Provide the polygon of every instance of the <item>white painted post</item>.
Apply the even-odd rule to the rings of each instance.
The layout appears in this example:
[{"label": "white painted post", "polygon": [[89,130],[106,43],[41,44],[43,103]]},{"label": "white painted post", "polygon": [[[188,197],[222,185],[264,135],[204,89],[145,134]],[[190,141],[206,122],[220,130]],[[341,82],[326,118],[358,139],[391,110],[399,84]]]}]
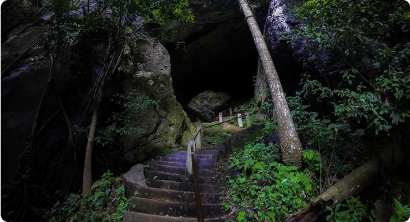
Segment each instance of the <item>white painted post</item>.
[{"label": "white painted post", "polygon": [[230,116],[234,115],[233,114],[232,108],[229,108]]},{"label": "white painted post", "polygon": [[195,140],[196,144],[196,149],[201,150],[202,138],[202,125],[198,124],[196,128],[197,136]]},{"label": "white painted post", "polygon": [[242,118],[241,114],[238,114],[238,124],[241,129],[243,126]]},{"label": "white painted post", "polygon": [[192,154],[191,149],[192,146],[192,149],[195,153],[195,142],[194,140],[190,140],[188,141],[187,150],[186,162],[186,166],[185,168],[189,175],[191,175],[193,174],[192,163],[191,152]]},{"label": "white painted post", "polygon": [[246,115],[247,127],[250,127],[251,126],[250,115],[249,113],[246,113]]},{"label": "white painted post", "polygon": [[219,112],[219,122],[222,123],[223,121],[223,117],[222,112]]}]

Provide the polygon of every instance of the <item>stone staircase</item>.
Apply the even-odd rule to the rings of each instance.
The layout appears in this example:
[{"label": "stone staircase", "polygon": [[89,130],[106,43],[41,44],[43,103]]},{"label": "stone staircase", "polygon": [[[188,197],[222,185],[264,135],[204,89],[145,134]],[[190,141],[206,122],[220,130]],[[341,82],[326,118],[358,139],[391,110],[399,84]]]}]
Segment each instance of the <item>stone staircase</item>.
[{"label": "stone staircase", "polygon": [[[157,222],[168,221],[172,222],[181,221],[192,222],[197,221],[197,210],[195,202],[194,185],[192,176],[187,177],[185,171],[186,151],[178,151],[167,155],[158,160],[152,160],[150,166],[149,170],[145,170],[145,180],[149,186],[134,186],[136,193],[128,188],[127,195],[132,196],[130,199],[132,211],[124,214],[123,222]],[[205,150],[197,151],[195,157],[201,194],[201,199],[205,221],[224,221],[225,214],[220,203],[221,194],[217,179],[215,178],[212,169],[220,153],[224,151],[225,147],[222,144]]]}]

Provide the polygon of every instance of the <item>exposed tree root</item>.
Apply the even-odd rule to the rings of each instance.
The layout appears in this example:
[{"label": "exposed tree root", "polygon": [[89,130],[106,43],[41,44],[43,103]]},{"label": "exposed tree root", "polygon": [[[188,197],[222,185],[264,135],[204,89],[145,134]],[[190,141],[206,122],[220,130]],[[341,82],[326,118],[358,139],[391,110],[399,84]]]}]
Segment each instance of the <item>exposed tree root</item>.
[{"label": "exposed tree root", "polygon": [[[350,197],[359,194],[361,191],[375,182],[380,171],[378,158],[375,157],[370,160],[346,176],[344,178],[317,197],[310,204],[285,220],[288,222],[306,222],[315,221],[327,211],[326,206],[335,206],[338,204],[343,202]],[[397,147],[392,145],[381,153],[380,156],[384,164],[382,167],[389,167],[394,168],[404,161],[406,156],[404,151]]]},{"label": "exposed tree root", "polygon": [[50,87],[51,80],[52,74],[52,60],[50,60],[50,69],[48,78],[47,83],[41,98],[39,104],[37,108],[32,127],[32,129],[30,137],[30,141],[25,151],[30,150],[31,148],[32,154],[32,159],[33,169],[35,173],[35,152],[36,154],[35,147],[37,131],[37,127],[39,119],[40,114],[43,106],[44,100],[49,91]]},{"label": "exposed tree root", "polygon": [[36,139],[39,136],[46,127],[57,115],[60,111],[60,108],[58,108],[56,112],[49,118],[37,132],[36,135]]}]

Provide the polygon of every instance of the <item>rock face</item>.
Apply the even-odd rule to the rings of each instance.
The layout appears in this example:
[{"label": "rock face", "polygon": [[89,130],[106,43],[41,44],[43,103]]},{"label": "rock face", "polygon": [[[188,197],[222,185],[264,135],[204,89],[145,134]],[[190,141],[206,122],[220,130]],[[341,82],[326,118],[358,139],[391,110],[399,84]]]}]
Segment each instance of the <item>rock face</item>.
[{"label": "rock face", "polygon": [[126,75],[126,79],[124,83],[124,92],[127,94],[135,92],[144,94],[158,103],[138,111],[135,115],[137,119],[141,120],[138,125],[141,131],[124,137],[124,156],[128,164],[132,164],[145,159],[148,153],[155,151],[154,149],[163,149],[177,146],[178,144],[186,145],[187,141],[194,136],[195,130],[188,118],[182,107],[176,100],[172,86],[171,69],[170,57],[166,49],[160,43],[150,39],[141,39],[136,42],[137,47],[135,51],[130,53],[128,57],[125,61],[124,71]]},{"label": "rock face", "polygon": [[[337,52],[330,52],[327,54],[317,53],[302,40],[295,40],[288,43],[284,40],[281,40],[281,32],[286,33],[290,33],[292,29],[294,29],[302,25],[295,18],[292,12],[287,10],[291,5],[292,3],[281,0],[272,0],[270,5],[266,22],[265,39],[270,47],[270,51],[282,83],[286,86],[283,87],[286,92],[286,88],[292,87],[293,92],[299,83],[293,80],[300,77],[298,76],[306,71],[320,75],[327,75],[338,74],[345,66],[342,59]],[[292,84],[287,86],[287,83],[291,83]],[[303,58],[309,58],[306,60]]]},{"label": "rock face", "polygon": [[[39,38],[41,27],[29,23],[18,27],[11,31],[9,36],[2,45],[2,85],[1,93],[2,113],[2,177],[4,182],[15,179],[17,172],[17,167],[20,160],[19,157],[27,147],[35,115],[41,98],[47,83],[49,72],[48,59],[40,59],[44,52],[42,48],[36,45],[11,66],[12,62],[24,51]],[[53,190],[68,190],[71,185],[77,169],[73,155],[73,149],[68,140],[68,129],[61,111],[46,125],[47,120],[57,112],[58,106],[57,94],[54,85],[50,85],[49,91],[44,97],[43,107],[38,118],[37,130],[44,126],[42,132],[38,134],[34,150],[34,156],[30,160],[34,161],[39,186],[48,191]],[[59,93],[62,98],[63,104],[73,125],[83,125],[90,121],[89,115],[84,115],[84,109],[81,104],[84,98],[86,87],[82,77],[75,72],[75,64],[67,54],[56,59],[54,64],[55,80],[59,88]],[[79,157],[82,153],[80,147],[85,147],[86,135],[76,134],[74,140]],[[73,186],[80,185],[78,179]]]}]

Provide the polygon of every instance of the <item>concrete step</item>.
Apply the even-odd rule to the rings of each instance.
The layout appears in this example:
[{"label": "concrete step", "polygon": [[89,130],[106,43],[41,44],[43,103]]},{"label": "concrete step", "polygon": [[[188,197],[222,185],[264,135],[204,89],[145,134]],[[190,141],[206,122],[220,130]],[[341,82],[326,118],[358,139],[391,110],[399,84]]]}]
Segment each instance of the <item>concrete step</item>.
[{"label": "concrete step", "polygon": [[[161,180],[165,180],[179,182],[193,182],[192,176],[191,175],[188,179],[184,174],[174,174],[165,172],[161,172],[153,171],[146,170],[145,173],[146,178],[149,178]],[[211,175],[198,174],[198,180],[200,184],[207,183],[214,184],[218,183],[218,179],[216,178]]]},{"label": "concrete step", "polygon": [[[184,163],[186,162],[186,157],[183,158],[179,157],[168,157],[166,156],[159,159],[161,161],[173,162]],[[208,163],[209,164],[215,164],[217,160],[218,159],[210,158],[197,158],[196,156],[195,161],[198,164]]]},{"label": "concrete step", "polygon": [[[184,175],[186,174],[185,169],[179,168],[175,168],[167,166],[165,166],[151,165],[151,172],[165,173],[172,174],[180,175]],[[216,174],[211,170],[201,169],[197,169],[197,174],[198,178],[201,177],[208,177],[208,176],[212,177]],[[191,174],[190,178],[192,176]]]},{"label": "concrete step", "polygon": [[[189,218],[165,216],[147,214],[135,212],[125,212],[123,220],[123,222],[196,222],[199,220],[196,218],[191,217]],[[206,221],[204,222],[223,222],[226,220],[223,218],[209,218],[204,220]]]},{"label": "concrete step", "polygon": [[[138,193],[135,193],[131,196],[135,196],[141,198],[146,198],[158,200],[163,201],[174,202],[191,203],[195,203],[195,192],[185,191],[169,190],[165,189],[146,187],[138,187],[137,189]],[[200,194],[202,203],[205,204],[215,204],[220,203],[220,199],[222,195],[221,193],[210,193],[204,192]]]},{"label": "concrete step", "polygon": [[[149,187],[154,188],[155,188],[184,191],[194,191],[194,183],[190,182],[177,182],[164,180],[150,179],[146,180],[148,181]],[[208,184],[201,184],[199,186],[200,188],[200,192],[217,193],[221,191],[219,187],[219,186],[212,185]]]},{"label": "concrete step", "polygon": [[[207,150],[202,150],[196,151],[196,154],[206,154],[217,155],[219,154],[219,150],[215,149],[205,149]],[[186,151],[177,151],[175,152],[170,153],[172,154],[179,154],[186,155]]]},{"label": "concrete step", "polygon": [[[157,160],[153,160],[152,162],[151,160],[151,164],[155,164],[164,166],[168,166],[181,168],[185,168],[186,164],[186,162],[173,162]],[[201,164],[197,164],[197,167],[200,168],[204,169],[206,168],[211,169],[214,165],[214,163],[213,162],[207,163],[209,162],[202,162]]]},{"label": "concrete step", "polygon": [[[215,154],[195,154],[195,158],[207,158],[216,159],[217,157],[217,155]],[[186,154],[170,153],[172,154],[167,154],[166,157],[171,157],[184,160],[186,159]]]},{"label": "concrete step", "polygon": [[[185,174],[185,167],[179,167],[167,166],[155,164],[151,164],[150,169],[153,171],[170,173],[175,174]],[[213,173],[210,169],[206,167],[204,168],[199,165],[198,169],[197,167],[198,176],[199,174],[204,175],[209,175]]]},{"label": "concrete step", "polygon": [[[165,215],[175,217],[196,217],[197,213],[196,204],[194,203],[178,202],[167,202],[159,200],[142,198],[138,197],[131,197],[130,202],[132,211],[140,212],[140,213],[160,215],[164,216]],[[222,205],[218,204],[202,204],[204,214],[206,218],[222,217],[226,213],[222,209]]]}]

